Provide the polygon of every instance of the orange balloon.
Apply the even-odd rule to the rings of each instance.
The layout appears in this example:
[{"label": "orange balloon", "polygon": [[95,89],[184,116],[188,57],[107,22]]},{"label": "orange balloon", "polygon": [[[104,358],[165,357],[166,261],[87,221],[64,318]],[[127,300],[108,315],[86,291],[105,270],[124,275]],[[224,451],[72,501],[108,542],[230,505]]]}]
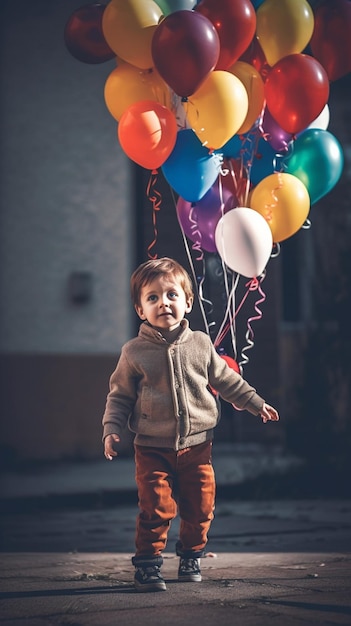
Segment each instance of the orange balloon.
[{"label": "orange balloon", "polygon": [[264,105],[265,96],[264,89],[264,83],[262,78],[258,71],[251,65],[242,61],[238,61],[229,68],[228,71],[235,75],[242,83],[247,91],[248,99],[248,111],[244,122],[237,132],[239,135],[248,132],[261,113]]},{"label": "orange balloon", "polygon": [[118,121],[126,109],[132,104],[138,101],[147,100],[154,100],[171,109],[171,97],[169,88],[160,76],[156,70],[142,70],[134,66],[124,62],[112,71],[108,77],[105,84],[104,93],[105,103],[111,115]]},{"label": "orange balloon", "polygon": [[274,243],[280,242],[288,238],[297,232],[302,226],[306,220],[310,209],[310,198],[306,186],[296,177],[287,173],[274,173],[261,180],[253,190],[250,196],[250,207],[262,215],[266,220],[271,229]]},{"label": "orange balloon", "polygon": [[166,107],[154,101],[148,100],[137,102],[129,106],[122,115],[118,125],[118,137],[122,148],[129,158],[147,169],[156,169],[161,166],[171,153],[175,145],[177,134],[177,123],[174,114]]}]

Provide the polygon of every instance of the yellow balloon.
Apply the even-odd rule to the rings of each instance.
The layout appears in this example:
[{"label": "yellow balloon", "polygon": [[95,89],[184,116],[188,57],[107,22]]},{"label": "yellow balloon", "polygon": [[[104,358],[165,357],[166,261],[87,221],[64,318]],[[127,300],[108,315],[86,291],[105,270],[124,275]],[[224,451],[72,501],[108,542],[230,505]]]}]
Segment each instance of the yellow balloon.
[{"label": "yellow balloon", "polygon": [[110,73],[106,81],[104,91],[105,104],[111,115],[118,121],[126,109],[132,104],[138,101],[149,100],[155,101],[171,109],[171,96],[169,87],[163,80],[155,69],[149,70],[142,70],[134,66],[127,63],[122,63]]},{"label": "yellow balloon", "polygon": [[258,71],[251,65],[245,62],[238,61],[230,67],[229,66],[228,71],[235,75],[243,84],[247,92],[248,98],[248,111],[244,122],[237,132],[237,134],[243,134],[249,131],[261,113],[264,105],[265,96],[264,91],[264,83],[262,78]]},{"label": "yellow balloon", "polygon": [[200,87],[188,100],[184,105],[188,122],[203,145],[212,150],[222,147],[237,131],[244,122],[248,109],[248,97],[245,87],[239,79],[228,71],[217,70],[210,73]]},{"label": "yellow balloon", "polygon": [[256,14],[256,35],[265,55],[268,64],[272,66],[282,58],[288,55],[302,52],[310,40],[314,29],[314,18],[313,11],[309,3],[305,0],[265,0],[258,8]]},{"label": "yellow balloon", "polygon": [[307,190],[304,184],[296,177],[287,173],[274,173],[261,180],[251,193],[249,203],[251,208],[255,210],[263,216],[266,220],[271,229],[274,243],[280,242],[288,238],[297,232],[302,226],[306,220],[310,209],[310,198]]},{"label": "yellow balloon", "polygon": [[142,69],[147,69],[153,66],[153,61],[151,51],[151,44],[154,32],[162,15],[160,7],[152,0],[112,0],[107,4],[103,13],[102,24],[102,28],[105,39],[111,49],[120,57],[129,63]]}]

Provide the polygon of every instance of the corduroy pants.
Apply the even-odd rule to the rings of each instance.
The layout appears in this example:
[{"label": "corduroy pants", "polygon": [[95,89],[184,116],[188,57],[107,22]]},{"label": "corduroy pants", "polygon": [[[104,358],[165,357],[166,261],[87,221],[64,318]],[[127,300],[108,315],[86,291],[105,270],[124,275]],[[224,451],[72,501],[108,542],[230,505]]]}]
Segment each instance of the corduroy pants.
[{"label": "corduroy pants", "polygon": [[179,514],[180,519],[179,540],[177,544],[177,554],[189,558],[202,556],[207,540],[207,535],[214,515],[215,497],[215,479],[211,456],[213,443],[209,441],[199,445],[177,451],[170,449],[158,448],[135,445],[135,456],[136,478],[140,511],[137,518],[136,533],[136,552],[132,562],[138,562],[144,558],[151,559],[160,556],[166,545],[168,532],[172,520]]}]

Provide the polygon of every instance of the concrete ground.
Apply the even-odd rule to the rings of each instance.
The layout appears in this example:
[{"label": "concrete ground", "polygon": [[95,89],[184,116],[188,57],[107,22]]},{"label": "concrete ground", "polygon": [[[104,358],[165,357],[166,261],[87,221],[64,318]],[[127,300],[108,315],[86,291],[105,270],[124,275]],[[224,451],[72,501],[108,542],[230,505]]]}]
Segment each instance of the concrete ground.
[{"label": "concrete ground", "polygon": [[[347,498],[251,499],[237,497],[234,483],[240,481],[257,466],[258,458],[244,471],[237,454],[235,469],[232,456],[222,449],[215,465],[219,487],[233,483],[233,497],[219,497],[206,556],[202,561],[203,583],[178,583],[177,578],[178,558],[173,554],[178,528],[178,519],[172,524],[164,557],[163,573],[167,583],[167,592],[138,594],[134,589],[131,561],[137,505],[133,480],[133,461],[120,458],[117,463],[92,465],[63,466],[23,473],[6,472],[2,477],[3,502],[1,520],[0,624],[6,626],[127,626],[159,624],[190,626],[195,622],[205,626],[225,625],[252,626],[327,626],[351,624],[351,500]],[[280,464],[270,456],[268,465],[275,470],[266,474],[266,481],[274,480]],[[113,501],[105,498],[114,484],[116,488]]]}]

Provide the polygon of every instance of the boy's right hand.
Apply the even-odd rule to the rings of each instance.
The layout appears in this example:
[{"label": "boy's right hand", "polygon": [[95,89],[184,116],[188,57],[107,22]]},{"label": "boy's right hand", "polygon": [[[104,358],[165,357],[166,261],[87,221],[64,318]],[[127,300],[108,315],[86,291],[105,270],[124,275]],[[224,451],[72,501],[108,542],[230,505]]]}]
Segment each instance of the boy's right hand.
[{"label": "boy's right hand", "polygon": [[118,435],[114,434],[109,434],[111,435],[107,435],[104,441],[104,454],[107,460],[108,460],[112,461],[113,457],[117,457],[117,453],[114,449],[113,445],[114,443],[118,443],[120,442],[120,438]]}]

